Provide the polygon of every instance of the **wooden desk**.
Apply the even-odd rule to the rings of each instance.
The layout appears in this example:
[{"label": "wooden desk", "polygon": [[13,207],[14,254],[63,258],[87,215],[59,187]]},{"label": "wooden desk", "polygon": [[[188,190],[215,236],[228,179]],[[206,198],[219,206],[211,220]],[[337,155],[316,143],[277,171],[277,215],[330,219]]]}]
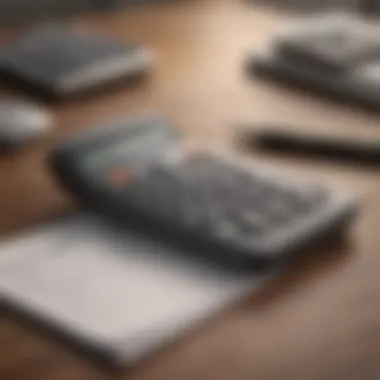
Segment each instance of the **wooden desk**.
[{"label": "wooden desk", "polygon": [[[311,160],[295,160],[257,154],[255,158],[293,169],[301,176],[311,177],[358,195],[363,201],[362,214],[345,243],[298,262],[292,271],[267,291],[230,311],[192,335],[135,368],[120,374],[111,375],[64,346],[7,316],[0,319],[0,379],[76,380],[116,378],[182,380],[374,380],[380,378],[380,255],[379,223],[380,219],[380,174],[374,170],[322,163]],[[4,236],[17,232],[49,215],[74,210],[75,206],[57,187],[44,166],[47,149],[53,142],[90,123],[147,107],[159,109],[188,133],[212,144],[230,144],[233,126],[250,121],[288,121],[310,129],[318,125],[333,133],[364,134],[380,138],[379,118],[259,80],[247,81],[242,72],[242,61],[253,46],[259,47],[262,41],[285,17],[267,10],[249,7],[244,2],[204,0],[187,4],[137,9],[130,13],[118,13],[112,16],[90,16],[79,21],[118,38],[135,39],[153,47],[158,55],[157,67],[151,78],[137,88],[120,90],[80,101],[69,101],[51,106],[57,118],[57,128],[46,140],[0,160],[0,231]]]}]

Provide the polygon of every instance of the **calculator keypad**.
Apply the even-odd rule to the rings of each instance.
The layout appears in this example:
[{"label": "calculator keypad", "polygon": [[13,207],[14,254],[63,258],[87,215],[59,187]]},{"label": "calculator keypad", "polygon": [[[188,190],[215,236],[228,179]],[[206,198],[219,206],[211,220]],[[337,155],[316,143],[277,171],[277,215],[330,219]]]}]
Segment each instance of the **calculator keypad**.
[{"label": "calculator keypad", "polygon": [[197,157],[190,159],[179,157],[177,162],[168,162],[164,160],[154,163],[140,173],[136,173],[135,178],[122,192],[122,196],[127,198],[129,202],[160,222],[171,224],[195,233],[209,236],[226,244],[232,244],[246,247],[260,240],[269,238],[279,230],[301,223],[303,219],[318,210],[325,197],[325,192],[314,188],[301,188],[281,183],[238,165],[226,162],[210,154],[202,153]]}]

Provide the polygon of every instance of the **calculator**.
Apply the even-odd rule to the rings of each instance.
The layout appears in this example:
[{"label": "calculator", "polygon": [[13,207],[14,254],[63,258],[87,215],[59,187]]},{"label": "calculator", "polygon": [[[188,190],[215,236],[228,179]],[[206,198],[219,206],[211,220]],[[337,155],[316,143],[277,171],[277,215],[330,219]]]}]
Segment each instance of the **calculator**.
[{"label": "calculator", "polygon": [[231,266],[240,269],[250,269],[281,261],[302,250],[342,230],[352,219],[356,211],[356,203],[348,198],[336,194],[321,186],[293,181],[280,171],[243,163],[232,155],[221,151],[203,148],[181,136],[176,129],[163,119],[154,117],[138,117],[98,128],[63,143],[53,150],[50,162],[53,172],[62,185],[84,205],[105,215],[111,220],[167,243],[181,247],[184,254],[191,254],[218,264]]}]

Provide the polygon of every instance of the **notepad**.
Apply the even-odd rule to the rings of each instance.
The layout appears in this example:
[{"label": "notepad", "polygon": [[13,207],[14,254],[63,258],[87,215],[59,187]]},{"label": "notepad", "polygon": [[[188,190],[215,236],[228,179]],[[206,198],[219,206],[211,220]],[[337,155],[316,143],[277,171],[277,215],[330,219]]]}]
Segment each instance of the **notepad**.
[{"label": "notepad", "polygon": [[247,275],[213,267],[205,263],[178,253],[174,249],[152,240],[145,236],[123,230],[92,214],[81,214],[40,228],[0,247],[0,292],[4,305],[68,337],[74,343],[118,366],[132,363],[145,357],[229,305],[253,291],[259,290],[273,276],[266,273]]}]

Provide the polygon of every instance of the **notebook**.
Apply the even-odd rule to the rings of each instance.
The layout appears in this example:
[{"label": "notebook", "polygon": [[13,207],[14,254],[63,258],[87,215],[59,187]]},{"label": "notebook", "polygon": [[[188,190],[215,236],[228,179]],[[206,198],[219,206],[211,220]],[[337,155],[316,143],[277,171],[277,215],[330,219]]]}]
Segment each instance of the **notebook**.
[{"label": "notebook", "polygon": [[89,30],[82,30],[71,25],[50,23],[37,26],[26,31],[9,46],[3,55],[4,72],[8,78],[43,94],[55,97],[66,97],[102,88],[125,79],[130,79],[143,76],[151,69],[154,60],[153,53],[139,44],[117,40]]}]

